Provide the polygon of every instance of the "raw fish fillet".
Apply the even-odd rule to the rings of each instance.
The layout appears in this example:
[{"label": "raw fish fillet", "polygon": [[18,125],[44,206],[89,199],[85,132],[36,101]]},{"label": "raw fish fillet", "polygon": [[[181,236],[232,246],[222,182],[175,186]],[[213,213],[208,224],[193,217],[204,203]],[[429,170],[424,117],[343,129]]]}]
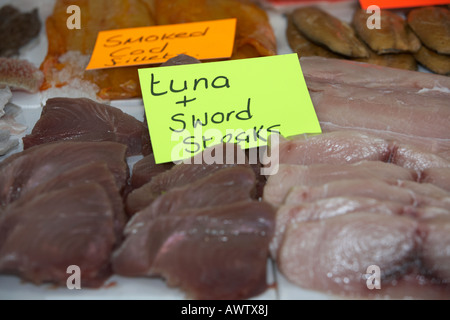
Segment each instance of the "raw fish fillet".
[{"label": "raw fish fillet", "polygon": [[216,207],[179,211],[171,215],[128,224],[125,234],[126,238],[121,247],[115,251],[112,259],[114,273],[126,276],[160,276],[166,279],[168,285],[178,287],[186,293],[190,299],[246,299],[259,294],[267,289],[266,275],[267,269],[268,247],[273,231],[274,210],[268,203],[254,201],[247,201]]},{"label": "raw fish fillet", "polygon": [[313,202],[322,199],[338,197],[346,197],[350,196],[365,197],[381,201],[394,201],[406,206],[420,207],[427,206],[439,207],[450,210],[450,193],[443,189],[428,183],[420,183],[412,181],[401,181],[395,182],[385,181],[378,179],[343,179],[329,182],[321,185],[311,187],[305,186],[301,186],[293,187],[285,199],[285,204],[301,204],[307,202]]},{"label": "raw fish fillet", "polygon": [[450,215],[446,214],[439,217],[435,217],[426,221],[427,233],[423,245],[422,258],[426,274],[430,275],[441,280],[445,283],[450,284]]},{"label": "raw fish fillet", "polygon": [[150,139],[147,130],[142,122],[114,107],[96,102],[85,98],[54,98],[48,100],[43,108],[40,118],[35,125],[31,133],[23,138],[24,146],[24,150],[33,146],[56,141],[91,141],[95,142],[104,141],[118,142],[127,146],[127,156],[138,155],[143,153],[144,145],[150,144]]},{"label": "raw fish fillet", "polygon": [[405,141],[409,144],[420,146],[426,145],[423,140],[430,141],[428,148],[422,151],[430,151],[448,159],[450,152],[450,132],[448,124],[450,120],[450,108],[448,108],[448,94],[441,93],[430,96],[419,94],[413,94],[401,90],[364,88],[343,84],[336,84],[319,87],[319,83],[312,83],[313,87],[310,91],[311,98],[320,123],[325,127],[324,131],[328,132],[332,128],[343,130],[357,129],[364,131],[370,131],[381,138],[388,136],[399,142]]},{"label": "raw fish fillet", "polygon": [[132,174],[130,183],[133,190],[138,188],[151,181],[153,177],[159,174],[171,169],[174,165],[173,163],[156,164],[154,157],[152,153],[139,160],[133,167]]},{"label": "raw fish fillet", "polygon": [[335,53],[348,57],[361,58],[368,57],[369,53],[365,46],[357,37],[351,26],[320,9],[316,7],[301,7],[292,12],[293,22],[297,29],[310,40],[318,44],[326,47]]},{"label": "raw fish fillet", "polygon": [[422,147],[419,143],[418,146],[412,146],[404,144],[396,144],[394,141],[393,147],[393,151],[390,158],[390,162],[406,168],[410,168],[420,172],[429,168],[450,168],[450,150],[445,148],[441,145],[442,149],[434,153],[431,153],[435,150],[423,151],[427,149]]},{"label": "raw fish fillet", "polygon": [[337,216],[361,211],[375,214],[396,215],[400,215],[405,213],[409,213],[409,209],[400,203],[392,201],[382,201],[366,197],[350,196],[342,197],[330,197],[311,202],[307,202],[296,204],[284,204],[277,210],[275,226],[276,227],[274,236],[270,246],[272,258],[276,259],[279,246],[283,238],[286,229],[289,225],[303,222],[319,220],[331,218]]},{"label": "raw fish fillet", "polygon": [[131,215],[139,211],[139,215],[133,218],[135,223],[144,217],[148,220],[148,217],[166,216],[173,212],[186,209],[206,207],[230,204],[228,203],[250,200],[255,188],[256,181],[254,171],[248,167],[238,166],[223,169],[181,187],[171,189],[154,200],[151,204],[144,198],[139,198],[132,196],[127,198],[127,212]]},{"label": "raw fish fillet", "polygon": [[293,187],[300,186],[318,186],[328,182],[346,179],[381,179],[391,181],[403,180],[416,181],[418,176],[413,170],[407,169],[393,164],[385,163],[378,161],[364,161],[353,164],[336,165],[324,164],[317,164],[306,166],[298,165],[280,164],[278,174],[269,176],[264,192],[263,199],[268,202],[278,206],[284,203],[286,197]]},{"label": "raw fish fillet", "polygon": [[421,168],[432,167],[437,165],[441,165],[445,162],[450,161],[450,141],[446,139],[442,140],[428,137],[420,137],[401,134],[391,131],[380,130],[360,127],[348,127],[326,122],[321,122],[320,125],[323,133],[329,133],[343,131],[349,132],[350,131],[361,133],[376,137],[390,141],[393,141],[393,146],[396,147],[401,146],[400,153],[396,160],[399,164],[407,166]]},{"label": "raw fish fillet", "polygon": [[9,58],[4,58],[0,57],[0,86],[8,86],[14,90],[22,90],[30,93],[34,93],[38,92],[40,87],[43,83],[44,79],[44,74],[36,67],[31,63],[26,60]]},{"label": "raw fish fillet", "polygon": [[66,269],[72,265],[80,266],[81,272],[81,287],[100,287],[111,274],[110,257],[116,241],[114,230],[114,219],[112,206],[104,189],[95,183],[71,186],[48,193],[40,194],[29,201],[13,204],[0,216],[0,273],[19,275],[23,280],[38,284],[48,282],[65,287],[69,276]]},{"label": "raw fish fillet", "polygon": [[[307,165],[321,163],[336,164],[353,163],[365,160],[377,161],[376,160],[388,162],[391,152],[391,147],[388,141],[376,137],[361,133],[349,131],[339,131],[335,132],[327,133],[311,136],[300,136],[287,140],[281,141],[277,147],[279,148],[279,153],[272,154],[271,158],[275,163]],[[266,159],[262,162],[267,163],[269,159]]]},{"label": "raw fish fillet", "polygon": [[[417,263],[417,255],[420,248],[421,239],[418,234],[418,223],[411,219],[394,215],[383,215],[361,212],[357,212],[326,219],[288,225],[280,249],[277,260],[280,270],[285,277],[302,288],[318,290],[341,295],[366,296],[371,293],[366,284],[365,275],[368,267],[372,265],[379,266],[381,273],[381,289],[394,283],[401,276],[409,272]],[[383,294],[378,289],[376,294]]]},{"label": "raw fish fillet", "polygon": [[[87,71],[80,74],[72,73],[72,67],[60,59],[68,53],[73,52],[86,56],[91,54],[99,31],[126,28],[201,21],[230,18],[237,18],[237,27],[235,49],[232,59],[276,55],[276,40],[267,15],[264,11],[251,2],[235,0],[177,0],[173,1],[161,0],[134,0],[130,1],[116,0],[99,0],[95,1],[81,0],[74,1],[66,0],[57,0],[53,13],[46,21],[47,34],[49,41],[48,53],[41,67],[45,75],[45,82],[41,89],[47,89],[53,86],[60,87],[77,80],[87,81],[95,85],[96,94],[99,98],[108,100],[123,99],[142,96],[136,67],[127,67],[111,69]],[[84,26],[79,30],[68,30],[66,24],[68,16],[66,11],[68,6],[74,4],[78,5],[82,13]],[[69,76],[65,77],[68,72]]]},{"label": "raw fish fillet", "polygon": [[[381,138],[373,134],[367,134],[362,132],[347,130],[339,130],[312,136],[301,135],[282,140],[279,144],[270,148],[278,148],[278,152],[271,155],[271,160],[276,163],[307,165],[320,163],[335,164],[353,163],[365,160],[386,162],[393,163],[406,168],[414,169],[419,173],[427,168],[438,167],[450,167],[450,161],[433,153],[423,151],[416,147]],[[267,163],[269,159],[264,159],[263,163]]]},{"label": "raw fish fillet", "polygon": [[361,9],[357,9],[354,14],[352,23],[358,36],[374,51],[379,54],[406,52],[417,52],[421,46],[421,42],[409,27],[406,20],[403,19],[400,15],[388,10],[381,10],[380,17],[380,29],[368,29],[368,21],[372,14]]},{"label": "raw fish fillet", "polygon": [[450,94],[450,78],[445,76],[421,72],[417,72],[406,70],[400,70],[393,68],[383,67],[365,63],[338,59],[334,59],[319,57],[303,57],[299,59],[307,85],[312,81],[324,82],[324,87],[329,83],[337,83],[369,88],[378,88],[390,90],[405,90],[412,92],[428,95],[438,95],[443,93]]},{"label": "raw fish fillet", "polygon": [[212,174],[222,169],[235,166],[234,164],[229,165],[225,164],[210,165],[204,164],[179,164],[168,170],[153,177],[151,181],[134,190],[128,195],[126,203],[126,209],[128,214],[131,215],[149,205],[161,195],[176,187],[180,187]]},{"label": "raw fish fillet", "polygon": [[277,229],[284,231],[284,228],[289,224],[303,222],[326,219],[336,216],[359,211],[370,213],[375,213],[391,215],[401,215],[410,213],[411,208],[400,202],[389,200],[381,200],[373,198],[349,194],[347,195],[323,198],[316,201],[297,203],[296,204],[287,202],[278,209],[277,214]]},{"label": "raw fish fillet", "polygon": [[357,127],[396,132],[400,134],[450,140],[450,129],[448,125],[450,118],[449,97],[430,97],[393,90],[372,89],[356,87],[343,84],[335,84],[325,87],[320,91],[311,91],[311,96],[319,121],[347,127]]},{"label": "raw fish fillet", "polygon": [[[186,161],[190,163],[181,163],[166,171],[154,177],[150,182],[145,184],[139,188],[134,190],[128,195],[127,204],[127,212],[131,213],[135,212],[133,201],[140,203],[139,208],[148,205],[162,194],[175,187],[180,187],[209,175],[219,170],[229,167],[233,167],[239,165],[249,166],[245,153],[237,144],[221,144],[206,149],[201,153]],[[206,163],[206,158],[210,159]],[[144,200],[145,204],[141,201]]]},{"label": "raw fish fillet", "polygon": [[422,196],[428,197],[432,197],[438,199],[446,198],[450,195],[450,191],[438,185],[440,184],[429,181],[424,181],[428,179],[423,179],[425,172],[432,172],[436,169],[438,173],[442,168],[433,168],[431,169],[427,169],[422,172],[419,179],[419,182],[411,181],[398,181],[397,184],[400,187],[405,188],[413,192]]},{"label": "raw fish fillet", "polygon": [[441,54],[450,54],[450,10],[444,7],[432,6],[423,7],[415,9],[409,12],[408,17],[408,23],[412,29],[417,35],[425,46]]},{"label": "raw fish fillet", "polygon": [[107,194],[112,210],[114,219],[117,241],[117,245],[122,237],[122,233],[127,220],[124,209],[124,204],[119,190],[116,184],[115,178],[108,167],[106,162],[102,161],[98,161],[75,167],[64,172],[52,179],[44,181],[32,189],[26,190],[22,192],[19,199],[14,202],[14,205],[18,206],[22,203],[30,202],[36,197],[42,194],[59,190],[71,186],[80,186],[95,183],[102,187]]},{"label": "raw fish fillet", "polygon": [[0,43],[0,57],[7,57],[14,56],[19,54],[19,49],[28,43],[38,35],[41,29],[41,22],[39,18],[38,9],[34,9],[29,12],[23,13],[16,8],[10,5],[5,5],[0,8],[0,33],[2,36],[2,40]]},{"label": "raw fish fillet", "polygon": [[113,174],[118,190],[123,191],[129,176],[129,170],[125,159],[126,149],[125,145],[113,142],[56,142],[34,147],[13,155],[9,157],[0,163],[0,206],[5,206],[15,201],[28,191],[77,167],[86,165],[90,163],[103,162],[107,163],[108,168]]},{"label": "raw fish fillet", "polygon": [[263,163],[262,165],[262,161],[267,155],[268,150],[266,145],[262,147],[250,148],[245,150],[246,155],[249,163],[255,174],[256,178],[256,185],[254,199],[261,199],[262,197],[264,188],[267,181],[266,177],[263,173],[265,169]]},{"label": "raw fish fillet", "polygon": [[[150,211],[157,215],[169,211],[161,207],[169,206],[175,209],[186,206],[186,208],[192,206],[196,207],[203,206],[228,203],[227,199],[237,199],[236,201],[247,199],[254,195],[256,181],[254,172],[248,167],[238,166],[219,169],[202,178],[197,179],[191,183],[178,187],[172,188],[162,194],[155,199],[146,195],[142,190],[130,194],[127,199],[126,208],[128,214],[132,215],[149,207]],[[230,186],[232,188],[231,192],[227,191]]]},{"label": "raw fish fillet", "polygon": [[450,169],[448,168],[428,168],[430,169],[425,169],[422,173],[420,179],[421,183],[430,183],[435,185],[450,192]]}]

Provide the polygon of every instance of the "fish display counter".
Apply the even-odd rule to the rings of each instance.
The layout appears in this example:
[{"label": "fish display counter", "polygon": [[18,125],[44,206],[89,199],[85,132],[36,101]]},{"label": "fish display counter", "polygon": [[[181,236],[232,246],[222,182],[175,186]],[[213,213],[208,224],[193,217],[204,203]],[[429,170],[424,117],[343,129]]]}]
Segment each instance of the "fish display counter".
[{"label": "fish display counter", "polygon": [[[165,0],[108,1],[104,0],[3,0],[0,4],[0,31],[9,37],[0,44],[0,299],[266,300],[397,299],[450,299],[450,7],[446,4],[369,12],[361,8],[359,1]],[[198,66],[278,57],[294,55],[304,88],[297,89],[313,107],[320,131],[284,136],[277,130],[267,145],[246,148],[226,140],[207,146],[205,139],[200,152],[182,161],[158,162],[158,150],[142,88],[141,68],[174,70],[181,66],[194,76],[193,91],[200,87],[230,90],[230,79],[220,74],[208,82]],[[169,26],[227,20],[236,23],[229,56],[204,59],[184,51],[167,57],[164,62],[147,65],[131,64],[114,68],[88,68],[103,31]],[[205,122],[223,124],[234,118],[244,122],[252,118],[249,97],[246,110],[205,114]],[[214,32],[212,24],[199,31],[164,33],[165,40],[201,37]],[[138,50],[131,45],[156,39],[156,35],[126,37],[127,52],[138,55]],[[153,92],[154,96],[185,92],[174,74],[166,91]],[[104,47],[118,43],[118,36],[111,36]],[[297,105],[286,97],[280,98],[278,104]],[[197,98],[184,95],[184,108]],[[287,70],[278,70],[286,79],[291,79]],[[261,129],[255,127],[252,133],[259,138]],[[276,105],[266,111],[286,110]],[[193,117],[193,128],[203,121]],[[226,96],[216,92],[218,101]]]}]

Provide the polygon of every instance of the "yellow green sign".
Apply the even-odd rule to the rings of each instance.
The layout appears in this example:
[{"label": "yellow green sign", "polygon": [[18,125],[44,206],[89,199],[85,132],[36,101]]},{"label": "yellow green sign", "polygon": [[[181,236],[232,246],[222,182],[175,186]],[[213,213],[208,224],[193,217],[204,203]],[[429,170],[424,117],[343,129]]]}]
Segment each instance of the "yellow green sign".
[{"label": "yellow green sign", "polygon": [[161,163],[181,160],[191,157],[205,148],[223,142],[238,143],[243,148],[248,148],[266,145],[270,133],[279,133],[285,137],[305,133],[316,134],[322,132],[305,83],[297,54],[288,54],[266,57],[196,64],[139,69],[139,74],[146,115],[156,162]]}]

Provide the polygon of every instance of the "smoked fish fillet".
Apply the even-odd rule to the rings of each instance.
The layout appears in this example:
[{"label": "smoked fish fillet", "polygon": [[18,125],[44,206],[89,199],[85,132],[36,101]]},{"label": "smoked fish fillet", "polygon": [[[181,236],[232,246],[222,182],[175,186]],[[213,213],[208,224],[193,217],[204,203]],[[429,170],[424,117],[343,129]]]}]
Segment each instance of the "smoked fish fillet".
[{"label": "smoked fish fillet", "polygon": [[360,40],[358,39],[354,30],[351,26],[316,7],[304,7],[297,9],[292,13],[292,18],[295,25],[301,33],[305,35],[308,39],[318,44],[326,47],[335,53],[348,57],[359,58],[365,58],[369,56],[369,52]]},{"label": "smoked fish fillet", "polygon": [[357,34],[359,35],[362,40],[368,44],[370,48],[379,54],[406,52],[417,52],[421,46],[421,42],[409,27],[406,20],[405,20],[396,13],[386,10],[381,11],[381,29],[368,29],[367,22],[371,14],[365,12],[365,11],[361,9],[355,11],[353,18],[353,25]]},{"label": "smoked fish fillet", "polygon": [[432,6],[413,9],[408,15],[408,24],[425,46],[434,51],[440,54],[450,54],[450,10],[443,7]]},{"label": "smoked fish fillet", "polygon": [[266,12],[248,0],[178,0],[174,1],[160,0],[154,0],[154,6],[156,25],[162,25],[180,23],[185,23],[210,20],[233,18],[237,18],[237,24],[235,45],[232,59],[250,58],[252,57],[276,55],[276,39],[271,26],[270,26]]},{"label": "smoked fish fillet", "polygon": [[[231,59],[276,55],[276,39],[266,13],[256,5],[246,0],[197,0],[193,1],[177,0],[173,1],[153,0],[98,0],[94,1],[82,0],[57,0],[52,15],[46,20],[47,35],[49,43],[47,55],[42,64],[41,68],[45,75],[45,81],[40,90],[44,90],[54,87],[63,87],[74,80],[82,81],[93,84],[97,97],[106,100],[128,99],[141,96],[137,67],[126,67],[98,70],[84,71],[85,65],[79,66],[75,65],[86,63],[93,50],[98,32],[104,30],[171,24],[229,18],[237,18],[237,28],[235,48]],[[67,23],[68,15],[66,11],[70,5],[76,5],[80,7],[82,22],[81,29],[67,29]]]}]

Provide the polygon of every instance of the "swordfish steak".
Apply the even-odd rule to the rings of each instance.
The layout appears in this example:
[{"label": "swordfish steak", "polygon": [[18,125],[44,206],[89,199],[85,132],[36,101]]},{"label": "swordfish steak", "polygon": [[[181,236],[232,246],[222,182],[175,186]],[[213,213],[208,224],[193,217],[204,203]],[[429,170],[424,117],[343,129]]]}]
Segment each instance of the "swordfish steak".
[{"label": "swordfish steak", "polygon": [[433,217],[424,221],[428,231],[424,241],[422,255],[423,262],[427,273],[436,278],[441,279],[444,283],[449,284],[450,282],[450,214],[445,214]]},{"label": "swordfish steak", "polygon": [[320,122],[330,123],[344,127],[358,127],[382,131],[391,131],[400,135],[410,135],[420,137],[446,140],[450,140],[450,132],[448,128],[448,122],[450,118],[450,110],[448,106],[448,96],[428,96],[400,91],[369,88],[364,88],[342,84],[334,84],[322,87],[320,91],[311,92],[311,98]]},{"label": "swordfish steak", "polygon": [[380,215],[363,212],[357,212],[326,219],[288,225],[278,256],[277,261],[281,271],[290,281],[304,288],[319,290],[336,294],[353,295],[367,295],[371,291],[367,289],[365,276],[367,268],[372,265],[380,266],[381,273],[381,287],[409,272],[415,267],[421,240],[418,234],[418,223],[411,219],[395,215]]},{"label": "swordfish steak", "polygon": [[450,79],[446,76],[407,70],[400,70],[395,68],[383,67],[366,63],[340,59],[317,57],[301,57],[300,62],[305,79],[308,86],[310,82],[315,81],[326,83],[337,83],[360,87],[373,88],[404,90],[413,93],[418,93],[433,96],[439,93],[441,89],[450,88]]},{"label": "swordfish steak", "polygon": [[437,186],[450,192],[450,168],[428,168],[423,171],[421,177],[421,182],[424,183],[431,183]]},{"label": "swordfish steak", "polygon": [[365,197],[350,196],[346,197],[332,197],[311,202],[307,202],[300,204],[284,204],[278,210],[276,215],[275,230],[275,234],[270,246],[272,257],[276,258],[277,252],[287,226],[292,224],[310,221],[321,220],[350,213],[363,211],[374,214],[397,215],[405,213],[408,209],[403,204],[392,201],[382,201]]},{"label": "swordfish steak", "polygon": [[278,173],[269,177],[266,185],[264,191],[263,199],[274,205],[280,205],[284,202],[286,197],[293,187],[302,186],[315,187],[333,181],[347,179],[381,179],[391,181],[403,180],[412,181],[417,181],[417,175],[413,170],[404,168],[396,165],[379,161],[362,161],[352,164],[331,165],[329,164],[318,164],[306,166],[298,165],[280,164]]},{"label": "swordfish steak", "polygon": [[[300,136],[289,139],[283,140],[278,144],[279,152],[271,155],[273,161],[282,164],[289,164],[308,165],[321,163],[332,164],[356,163],[365,160],[387,162],[391,153],[391,144],[386,140],[373,136],[362,133],[349,131],[336,131],[313,136]],[[264,163],[269,162],[265,159]]]},{"label": "swordfish steak", "polygon": [[443,189],[428,183],[420,183],[412,181],[400,181],[393,183],[377,179],[344,179],[329,182],[319,186],[311,187],[300,186],[292,188],[285,200],[285,204],[297,204],[335,197],[342,197],[351,196],[366,197],[383,201],[393,201],[405,205],[417,207],[432,206],[446,209],[450,209],[450,193]]},{"label": "swordfish steak", "polygon": [[[418,144],[416,140],[413,145],[404,142],[404,138],[397,140],[392,140],[393,136],[391,132],[391,138],[387,139],[383,138],[376,134],[370,134],[353,130],[343,130],[333,131],[321,134],[309,137],[305,135],[296,136],[292,138],[283,140],[277,145],[279,151],[272,155],[271,161],[280,163],[306,165],[322,163],[331,164],[338,164],[353,163],[365,160],[374,161],[382,161],[396,164],[403,167],[414,169],[419,172],[429,168],[441,168],[450,167],[450,161],[434,153],[425,151],[432,151],[433,146],[429,145],[424,149],[422,143],[427,142],[427,138]],[[330,128],[325,125],[325,130]],[[266,158],[264,163],[268,163]]]}]

